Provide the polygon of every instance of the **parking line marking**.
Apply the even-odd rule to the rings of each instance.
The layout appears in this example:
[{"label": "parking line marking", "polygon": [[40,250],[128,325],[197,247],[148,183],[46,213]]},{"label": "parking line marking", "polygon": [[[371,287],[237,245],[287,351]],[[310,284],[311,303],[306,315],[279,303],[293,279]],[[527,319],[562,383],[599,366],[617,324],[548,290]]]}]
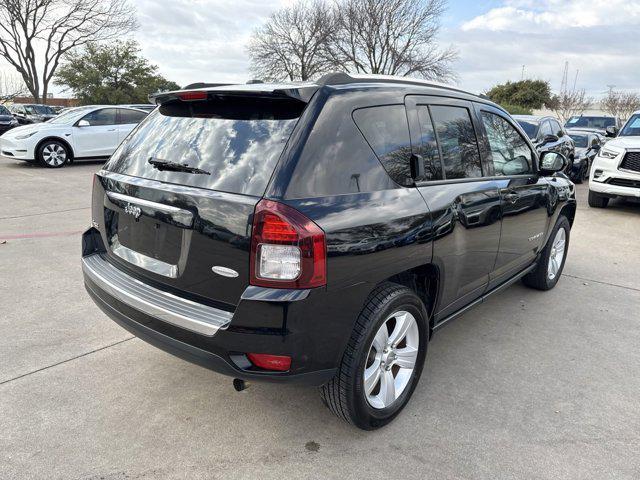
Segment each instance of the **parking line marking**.
[{"label": "parking line marking", "polygon": [[50,211],[31,214],[11,216],[4,217],[0,217],[0,220],[13,219],[45,215],[68,212],[73,211],[86,210],[92,207],[80,207],[76,208],[54,211]]},{"label": "parking line marking", "polygon": [[45,238],[63,236],[67,236],[76,235],[84,232],[80,230],[78,231],[52,232],[48,232],[30,233],[24,234],[4,235],[0,234],[0,240],[15,240],[20,239],[41,238]]},{"label": "parking line marking", "polygon": [[76,359],[78,359],[99,351],[101,351],[137,338],[138,337],[132,336],[116,342],[81,354],[61,361],[17,376],[0,382],[0,386],[5,384],[19,379],[48,369],[57,366],[67,363]]}]

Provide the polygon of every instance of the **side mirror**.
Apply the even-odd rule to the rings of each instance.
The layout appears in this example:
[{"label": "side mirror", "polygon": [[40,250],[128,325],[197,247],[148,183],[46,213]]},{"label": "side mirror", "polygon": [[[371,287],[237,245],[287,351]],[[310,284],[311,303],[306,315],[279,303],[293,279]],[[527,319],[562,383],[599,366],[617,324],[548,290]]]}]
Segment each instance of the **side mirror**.
[{"label": "side mirror", "polygon": [[605,130],[607,138],[608,137],[616,137],[618,133],[618,128],[615,126],[609,126],[608,128],[607,126]]},{"label": "side mirror", "polygon": [[86,127],[90,126],[90,123],[86,120],[83,119],[83,120],[78,121],[77,126],[80,127]]},{"label": "side mirror", "polygon": [[599,151],[601,147],[602,146],[598,143],[594,142],[591,147],[594,151]]},{"label": "side mirror", "polygon": [[563,155],[556,152],[545,152],[541,154],[539,166],[541,173],[546,174],[550,174],[562,171],[565,169],[568,164],[567,158]]},{"label": "side mirror", "polygon": [[559,137],[555,135],[551,134],[547,135],[543,138],[543,144],[552,143],[557,142],[559,139]]}]

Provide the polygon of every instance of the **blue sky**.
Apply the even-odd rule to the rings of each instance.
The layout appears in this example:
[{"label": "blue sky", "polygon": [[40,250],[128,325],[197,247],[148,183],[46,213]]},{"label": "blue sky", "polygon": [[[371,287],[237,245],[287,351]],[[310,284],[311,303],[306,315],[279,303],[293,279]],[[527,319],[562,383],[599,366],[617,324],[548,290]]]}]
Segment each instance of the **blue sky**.
[{"label": "blue sky", "polygon": [[[449,0],[449,8],[442,19],[441,46],[453,45],[459,51],[459,58],[453,66],[458,75],[458,85],[473,92],[484,92],[494,84],[510,80],[519,80],[524,64],[526,76],[550,81],[552,89],[559,89],[565,61],[569,61],[569,76],[572,82],[578,70],[577,87],[586,89],[590,95],[597,96],[605,92],[608,84],[620,89],[640,91],[640,56],[636,41],[640,19],[640,0],[462,0]],[[146,57],[159,66],[162,74],[183,85],[195,81],[222,81],[245,82],[249,77],[245,46],[252,30],[263,23],[273,11],[296,0],[129,0],[136,6],[141,27],[135,35]]]}]

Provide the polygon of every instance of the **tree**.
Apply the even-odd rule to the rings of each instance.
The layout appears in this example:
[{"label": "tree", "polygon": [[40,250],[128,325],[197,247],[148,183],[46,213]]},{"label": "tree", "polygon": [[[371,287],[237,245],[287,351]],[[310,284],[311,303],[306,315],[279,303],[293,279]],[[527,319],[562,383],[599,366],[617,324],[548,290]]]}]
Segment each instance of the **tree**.
[{"label": "tree", "polygon": [[20,96],[26,93],[26,87],[19,77],[5,72],[0,72],[0,103],[4,104],[5,103],[12,100],[16,97]]},{"label": "tree", "polygon": [[455,78],[450,66],[457,57],[456,51],[450,47],[440,51],[436,40],[440,29],[439,20],[445,10],[446,0],[344,0],[335,4],[337,31],[328,46],[330,57],[334,66],[349,72],[377,74],[404,75],[416,75],[427,79],[448,80]]},{"label": "tree", "polygon": [[70,89],[82,104],[98,104],[143,103],[148,102],[148,95],[158,91],[180,89],[177,84],[167,80],[157,73],[158,67],[149,63],[145,58],[141,57],[138,45],[133,41],[119,41],[106,45],[101,45],[94,43],[89,43],[82,49],[69,54],[66,61],[59,69],[54,82]]},{"label": "tree", "polygon": [[0,5],[0,56],[12,65],[21,76],[28,90],[36,102],[46,102],[49,85],[65,54],[92,41],[112,40],[137,28],[134,12],[126,0],[1,0]]},{"label": "tree", "polygon": [[581,114],[592,105],[593,101],[590,97],[587,97],[584,90],[565,90],[556,95],[552,95],[550,99],[545,105],[551,110],[565,123],[571,116]]},{"label": "tree", "polygon": [[520,107],[527,111],[542,108],[550,99],[551,93],[549,83],[542,80],[537,80],[527,79],[515,82],[508,82],[496,85],[487,92],[487,96],[493,101],[504,106]]},{"label": "tree", "polygon": [[636,110],[640,110],[640,95],[633,92],[622,92],[610,89],[606,97],[603,98],[600,103],[601,108],[604,112],[616,117],[619,117],[622,121],[626,121]]},{"label": "tree", "polygon": [[251,61],[251,72],[256,77],[265,80],[307,80],[329,70],[331,66],[325,52],[327,43],[335,32],[332,9],[324,2],[316,0],[310,3],[301,1],[288,8],[283,8],[272,15],[264,26],[257,29],[253,34],[247,48]]},{"label": "tree", "polygon": [[331,4],[318,0],[310,1],[300,0],[291,7],[282,9],[271,16],[266,24],[254,32],[247,48],[251,61],[251,72],[262,79],[275,80],[307,80],[332,70],[360,73],[421,76],[428,79],[449,80],[455,78],[450,66],[458,54],[451,48],[440,50],[436,41],[440,28],[439,19],[445,9],[447,0],[336,0]]}]

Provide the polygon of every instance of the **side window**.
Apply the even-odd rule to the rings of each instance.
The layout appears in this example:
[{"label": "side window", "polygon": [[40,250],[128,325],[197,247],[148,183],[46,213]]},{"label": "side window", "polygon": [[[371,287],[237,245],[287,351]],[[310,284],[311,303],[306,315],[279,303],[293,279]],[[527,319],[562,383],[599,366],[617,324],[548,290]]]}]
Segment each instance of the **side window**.
[{"label": "side window", "polygon": [[428,106],[424,105],[418,105],[417,109],[421,132],[421,142],[419,150],[419,154],[423,157],[425,166],[425,174],[427,180],[442,180],[442,165],[439,153],[435,131]]},{"label": "side window", "polygon": [[120,124],[137,124],[141,122],[147,115],[147,113],[129,109],[119,109],[118,112],[119,113],[118,122]]},{"label": "side window", "polygon": [[558,122],[554,120],[550,121],[553,133],[553,134],[561,138],[564,134],[562,128]]},{"label": "side window", "polygon": [[382,163],[385,169],[394,181],[401,185],[408,186],[412,185],[411,173],[409,164],[411,153],[409,130],[404,105],[390,105],[386,106],[371,107],[359,109],[353,112],[353,119],[364,137]]},{"label": "side window", "polygon": [[524,174],[532,172],[532,165],[533,153],[526,142],[514,127],[506,120],[498,115],[483,111],[482,114],[482,120],[486,131],[491,153],[492,160],[495,175],[513,175]]},{"label": "side window", "polygon": [[442,154],[446,179],[467,178],[482,177],[481,162],[476,137],[468,109],[462,107],[444,106],[431,106],[430,110],[436,130],[438,140]]},{"label": "side window", "polygon": [[103,109],[97,110],[88,114],[81,119],[87,121],[92,126],[116,125],[116,114],[117,110],[113,108],[107,108]]}]

